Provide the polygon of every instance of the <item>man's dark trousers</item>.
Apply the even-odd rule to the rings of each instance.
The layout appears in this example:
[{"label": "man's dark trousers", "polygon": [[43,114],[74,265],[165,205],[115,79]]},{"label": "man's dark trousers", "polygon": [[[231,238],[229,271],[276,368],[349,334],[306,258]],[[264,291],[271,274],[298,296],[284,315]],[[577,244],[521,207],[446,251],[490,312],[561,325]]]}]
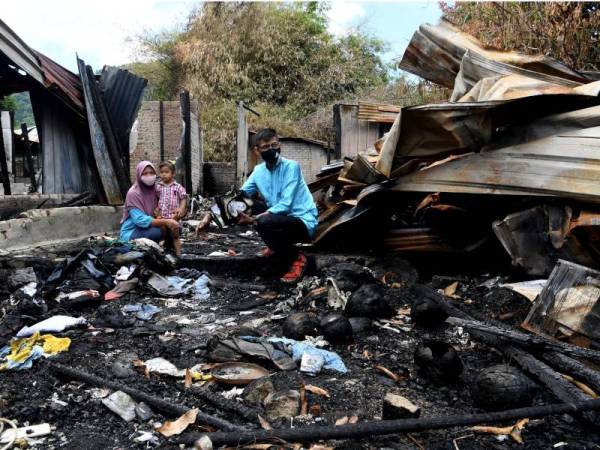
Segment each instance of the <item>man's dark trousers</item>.
[{"label": "man's dark trousers", "polygon": [[267,246],[278,256],[286,259],[293,260],[298,256],[298,251],[294,244],[311,240],[308,231],[303,221],[295,217],[269,213],[258,218],[256,226],[257,231]]}]

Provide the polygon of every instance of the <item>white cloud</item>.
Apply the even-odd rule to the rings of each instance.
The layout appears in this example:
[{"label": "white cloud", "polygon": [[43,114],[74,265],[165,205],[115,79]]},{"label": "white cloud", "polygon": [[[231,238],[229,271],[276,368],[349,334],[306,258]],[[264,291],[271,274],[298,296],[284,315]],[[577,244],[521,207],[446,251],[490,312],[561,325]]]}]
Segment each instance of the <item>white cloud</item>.
[{"label": "white cloud", "polygon": [[355,2],[335,1],[330,4],[331,6],[327,14],[329,21],[329,31],[337,36],[345,34],[357,25],[359,21],[366,16],[366,12],[362,4]]},{"label": "white cloud", "polygon": [[1,15],[2,20],[18,34],[29,46],[46,54],[71,70],[76,70],[75,52],[96,70],[105,64],[117,65],[130,61],[134,45],[126,40],[148,29],[155,31],[169,28],[184,21],[196,2],[192,0],[167,1],[117,0],[92,1],[88,0],[23,0],[4,5]]}]

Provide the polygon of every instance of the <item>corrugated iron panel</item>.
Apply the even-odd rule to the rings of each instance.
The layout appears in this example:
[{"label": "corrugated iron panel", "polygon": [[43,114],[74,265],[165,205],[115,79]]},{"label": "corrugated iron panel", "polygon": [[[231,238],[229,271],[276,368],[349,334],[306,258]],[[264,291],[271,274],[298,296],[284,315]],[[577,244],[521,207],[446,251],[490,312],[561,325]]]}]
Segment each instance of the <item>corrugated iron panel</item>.
[{"label": "corrugated iron panel", "polygon": [[370,122],[383,123],[393,123],[401,108],[398,106],[386,104],[379,104],[359,102],[358,111],[358,119]]},{"label": "corrugated iron panel", "polygon": [[129,153],[129,135],[133,124],[142,101],[144,90],[147,84],[147,80],[141,77],[137,76],[126,70],[110,66],[105,66],[102,71],[99,82],[99,87],[101,95],[111,121],[119,146],[121,153]]},{"label": "corrugated iron panel", "polygon": [[399,178],[390,190],[394,191],[499,194],[536,195],[557,196],[600,203],[600,126],[562,134],[500,149],[467,155]]},{"label": "corrugated iron panel", "polygon": [[105,196],[109,204],[114,205],[123,203],[124,197],[119,184],[119,180],[109,152],[107,137],[101,122],[100,111],[97,110],[94,100],[94,91],[96,82],[90,70],[88,71],[84,61],[78,58],[78,64],[80,76],[83,82],[84,97],[86,104],[86,109],[91,138],[93,153]]},{"label": "corrugated iron panel", "polygon": [[507,65],[513,66],[542,74],[558,77],[580,83],[585,83],[589,81],[585,77],[559,62],[542,55],[531,56],[516,52],[504,52],[485,49],[481,43],[471,36],[464,33],[446,21],[441,21],[439,25],[435,26],[427,24],[420,26],[413,36],[399,64],[399,68],[441,85],[452,88],[463,57],[467,50],[499,63],[503,63],[503,68]]}]

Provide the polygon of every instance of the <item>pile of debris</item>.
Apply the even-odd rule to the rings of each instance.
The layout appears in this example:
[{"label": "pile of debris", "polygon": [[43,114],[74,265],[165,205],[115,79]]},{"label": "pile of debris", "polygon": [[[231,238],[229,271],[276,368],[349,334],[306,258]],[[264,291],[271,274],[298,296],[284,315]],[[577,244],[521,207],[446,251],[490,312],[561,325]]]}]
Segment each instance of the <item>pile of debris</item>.
[{"label": "pile of debris", "polygon": [[[402,253],[433,252],[471,253],[484,249],[483,255],[500,242],[514,263],[533,275],[548,275],[559,258],[598,268],[598,175],[600,132],[600,81],[594,81],[549,58],[509,52],[491,51],[445,22],[437,26],[424,25],[415,33],[400,63],[401,68],[453,90],[449,103],[414,106],[401,109],[388,133],[370,149],[350,160],[328,166],[313,185],[313,190],[328,188],[328,193],[321,205],[321,222],[316,242],[330,249],[343,244],[347,252],[350,242]],[[361,230],[362,240],[350,239]]]}]

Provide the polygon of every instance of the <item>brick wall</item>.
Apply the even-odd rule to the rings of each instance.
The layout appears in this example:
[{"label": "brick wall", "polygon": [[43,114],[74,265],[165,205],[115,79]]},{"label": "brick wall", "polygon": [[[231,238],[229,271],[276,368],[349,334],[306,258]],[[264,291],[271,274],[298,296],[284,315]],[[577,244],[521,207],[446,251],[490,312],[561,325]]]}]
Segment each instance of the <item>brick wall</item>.
[{"label": "brick wall", "polygon": [[[135,170],[138,163],[143,160],[148,160],[157,165],[161,162],[160,137],[160,101],[144,101],[141,106],[130,138],[130,173],[132,182],[135,182]],[[164,150],[164,159],[173,160],[177,159],[182,133],[182,120],[180,110],[180,105],[178,101],[163,101],[163,128]],[[198,102],[191,99],[191,117],[192,181],[194,194],[201,188],[202,178],[202,172],[201,168],[202,160],[199,120]]]}]

